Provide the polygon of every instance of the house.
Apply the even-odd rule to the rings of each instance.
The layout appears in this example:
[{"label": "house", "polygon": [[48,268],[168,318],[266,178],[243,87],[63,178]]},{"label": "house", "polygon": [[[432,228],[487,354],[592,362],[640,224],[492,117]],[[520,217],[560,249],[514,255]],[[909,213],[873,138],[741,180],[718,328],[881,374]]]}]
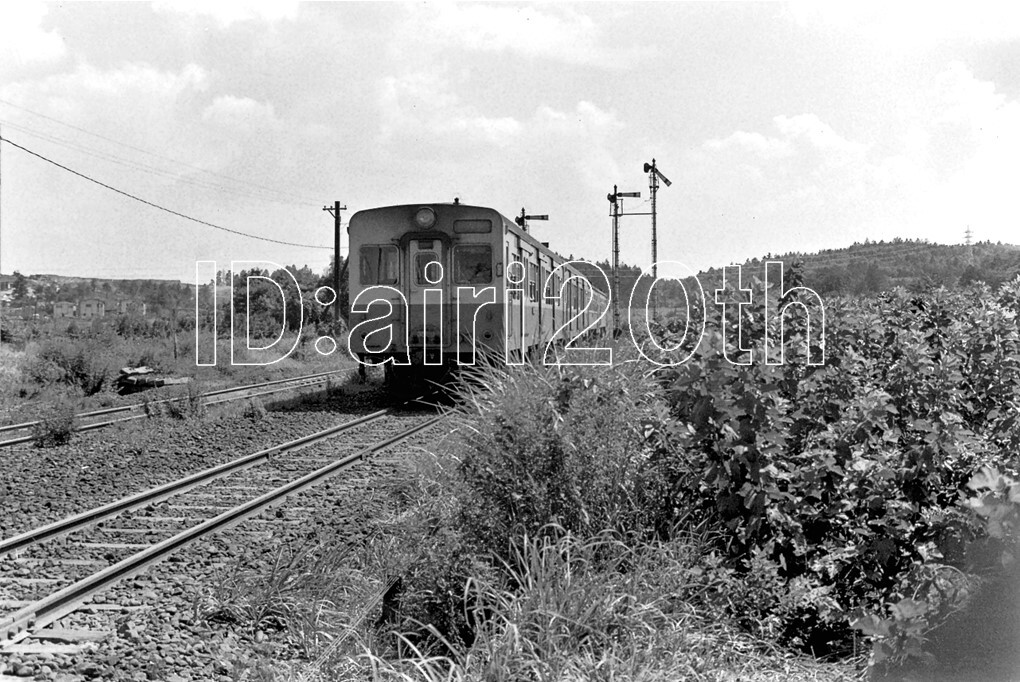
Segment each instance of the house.
[{"label": "house", "polygon": [[71,318],[75,317],[76,311],[76,307],[73,303],[66,301],[58,301],[54,303],[53,316],[55,319],[66,318]]},{"label": "house", "polygon": [[13,291],[15,279],[13,275],[0,275],[0,301],[11,301],[13,298]]},{"label": "house", "polygon": [[134,299],[118,299],[117,304],[117,310],[118,314],[123,315],[145,316],[146,312],[146,305],[144,302]]},{"label": "house", "polygon": [[80,304],[78,310],[78,316],[82,319],[90,319],[100,317],[104,317],[106,312],[106,303],[101,299],[92,298],[88,299],[83,299]]}]

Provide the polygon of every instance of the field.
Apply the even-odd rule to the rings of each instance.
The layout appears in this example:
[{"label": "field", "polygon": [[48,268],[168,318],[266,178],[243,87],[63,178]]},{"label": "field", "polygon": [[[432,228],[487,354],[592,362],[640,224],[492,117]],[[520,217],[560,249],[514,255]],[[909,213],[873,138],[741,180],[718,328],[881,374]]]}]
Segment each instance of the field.
[{"label": "field", "polygon": [[[145,331],[126,330],[114,319],[88,323],[57,321],[6,324],[15,341],[0,346],[0,423],[32,420],[62,409],[84,411],[183,392],[181,387],[168,387],[147,391],[144,395],[119,396],[114,383],[122,367],[149,366],[163,377],[188,378],[196,391],[210,390],[355,365],[341,348],[327,357],[317,353],[307,335],[300,338],[294,351],[278,362],[266,365],[245,365],[240,363],[265,361],[268,356],[239,348],[236,358],[237,364],[232,364],[230,346],[224,332],[216,342],[216,366],[197,366],[196,361],[195,334],[193,329]],[[199,336],[202,362],[211,363],[213,342],[209,333],[202,331]],[[290,348],[296,341],[294,334],[288,334],[279,341],[278,348]],[[252,345],[269,344],[271,340],[254,340]]]}]

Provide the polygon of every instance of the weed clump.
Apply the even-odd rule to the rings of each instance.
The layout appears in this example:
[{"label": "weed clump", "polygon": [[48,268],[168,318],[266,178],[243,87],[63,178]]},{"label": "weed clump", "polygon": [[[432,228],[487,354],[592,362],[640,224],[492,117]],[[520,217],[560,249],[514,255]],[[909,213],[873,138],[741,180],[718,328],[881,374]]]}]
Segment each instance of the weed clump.
[{"label": "weed clump", "polygon": [[171,418],[180,420],[197,419],[204,417],[206,413],[206,409],[201,388],[196,381],[190,381],[186,385],[182,395],[166,402],[168,414]]},{"label": "weed clump", "polygon": [[68,400],[58,400],[47,413],[32,427],[31,434],[34,444],[38,447],[53,447],[65,444],[71,441],[76,428],[75,407],[74,403]]},{"label": "weed clump", "polygon": [[258,398],[252,398],[246,402],[242,413],[244,417],[253,421],[261,421],[267,417],[268,412],[263,402]]},{"label": "weed clump", "polygon": [[502,557],[508,549],[507,538],[524,534],[536,536],[551,523],[584,538],[608,528],[629,531],[645,528],[653,521],[654,511],[649,509],[648,454],[642,428],[647,412],[657,402],[657,389],[636,363],[624,363],[611,368],[580,367],[571,372],[528,366],[501,376],[496,369],[483,369],[468,379],[453,416],[463,437],[456,447],[460,462],[456,473],[460,514],[458,523],[480,546]]}]

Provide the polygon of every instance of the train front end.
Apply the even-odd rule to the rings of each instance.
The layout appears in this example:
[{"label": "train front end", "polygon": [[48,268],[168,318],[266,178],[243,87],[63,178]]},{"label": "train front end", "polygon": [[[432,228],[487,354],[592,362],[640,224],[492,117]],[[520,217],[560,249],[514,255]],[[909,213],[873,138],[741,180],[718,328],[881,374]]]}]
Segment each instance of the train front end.
[{"label": "train front end", "polygon": [[366,365],[388,364],[390,369],[409,371],[473,363],[484,350],[500,351],[503,341],[501,248],[506,219],[493,209],[455,204],[413,204],[370,209],[353,214],[349,226],[350,352]]}]

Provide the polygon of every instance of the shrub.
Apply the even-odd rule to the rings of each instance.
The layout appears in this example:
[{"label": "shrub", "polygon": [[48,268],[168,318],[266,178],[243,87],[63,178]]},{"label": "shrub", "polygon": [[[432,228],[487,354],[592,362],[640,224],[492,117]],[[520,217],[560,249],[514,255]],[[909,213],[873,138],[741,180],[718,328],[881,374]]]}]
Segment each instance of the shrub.
[{"label": "shrub", "polygon": [[[966,595],[969,579],[949,579],[967,570],[964,548],[987,532],[959,503],[971,475],[989,461],[1016,467],[1003,445],[1016,442],[1016,419],[1009,415],[1020,392],[1020,344],[1006,288],[997,300],[985,289],[950,296],[940,290],[918,298],[898,291],[874,300],[828,303],[827,364],[815,367],[804,363],[805,325],[796,308],[786,321],[786,364],[768,366],[760,358],[748,366],[731,364],[720,352],[727,340],[716,326],[689,363],[660,372],[673,416],[651,437],[658,443],[652,456],[667,498],[685,502],[704,523],[717,530],[730,566],[748,578],[748,602],[776,617],[785,641],[822,654],[849,654],[855,641],[851,621],[863,612],[896,607],[913,632],[924,632]],[[765,329],[759,306],[743,325],[744,341],[759,350]]]},{"label": "shrub", "polygon": [[[921,662],[932,662],[938,657],[924,647],[930,632],[944,626],[980,591],[990,584],[1006,585],[1006,589],[1016,590],[1020,585],[1014,584],[1019,576],[1018,565],[1020,558],[1020,483],[989,466],[974,474],[966,486],[972,491],[964,503],[972,516],[972,520],[986,532],[967,541],[962,552],[966,556],[965,573],[934,559],[924,566],[925,571],[915,571],[912,582],[916,587],[913,595],[885,605],[877,612],[868,613],[857,620],[856,627],[874,638],[873,662],[881,669]],[[1012,630],[1012,636],[1019,634],[1015,618],[1008,623],[995,623],[991,614],[987,625],[997,629]]]},{"label": "shrub", "polygon": [[41,386],[47,386],[58,383],[74,387],[88,397],[99,392],[110,382],[112,363],[106,344],[99,342],[93,342],[70,340],[48,340],[26,358],[24,372],[27,377]]},{"label": "shrub", "polygon": [[57,400],[50,409],[32,428],[31,432],[34,444],[39,447],[51,447],[66,444],[72,439],[76,427],[75,420],[75,404],[68,400]]}]

